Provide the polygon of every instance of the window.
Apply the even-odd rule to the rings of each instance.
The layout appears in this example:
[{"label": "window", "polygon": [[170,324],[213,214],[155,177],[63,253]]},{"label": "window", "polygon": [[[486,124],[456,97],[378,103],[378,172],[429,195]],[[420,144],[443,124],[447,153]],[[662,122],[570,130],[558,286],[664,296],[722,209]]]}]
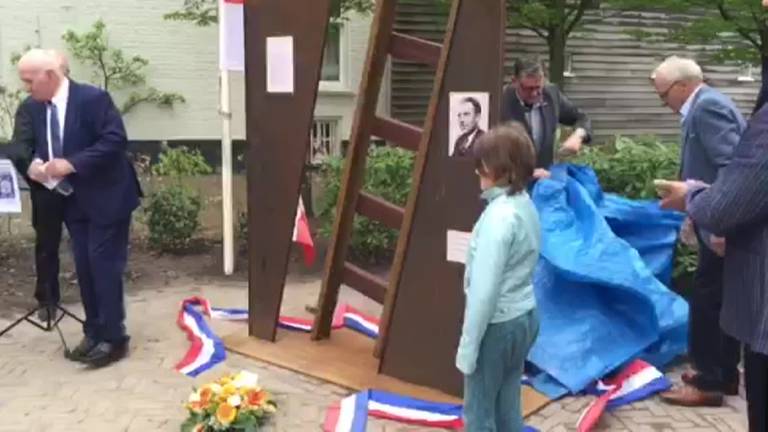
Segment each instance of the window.
[{"label": "window", "polygon": [[323,62],[321,72],[321,80],[329,82],[341,82],[341,39],[342,25],[339,23],[329,23],[328,32],[324,49],[323,58]]},{"label": "window", "polygon": [[338,119],[316,119],[312,127],[310,140],[311,148],[308,157],[308,163],[312,165],[320,165],[327,157],[337,157],[341,156],[341,148],[338,137]]}]

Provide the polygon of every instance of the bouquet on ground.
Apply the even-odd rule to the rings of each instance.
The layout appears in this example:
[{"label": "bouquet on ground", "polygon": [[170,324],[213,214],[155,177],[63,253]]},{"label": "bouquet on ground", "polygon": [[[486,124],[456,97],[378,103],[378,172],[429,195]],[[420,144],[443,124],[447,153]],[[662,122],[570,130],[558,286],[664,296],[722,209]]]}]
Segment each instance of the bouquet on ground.
[{"label": "bouquet on ground", "polygon": [[190,415],[182,426],[182,432],[257,432],[260,428],[277,410],[277,405],[270,395],[258,385],[258,375],[245,371],[239,373],[226,375],[214,382],[205,385],[193,391],[185,405]]}]

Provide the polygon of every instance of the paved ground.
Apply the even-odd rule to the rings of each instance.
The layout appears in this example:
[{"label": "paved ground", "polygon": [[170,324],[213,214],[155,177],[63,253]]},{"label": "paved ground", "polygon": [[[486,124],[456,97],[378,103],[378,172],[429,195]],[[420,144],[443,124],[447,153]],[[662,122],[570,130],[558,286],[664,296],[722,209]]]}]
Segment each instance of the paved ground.
[{"label": "paved ground", "polygon": [[[230,370],[248,369],[259,374],[265,386],[276,394],[281,408],[269,430],[280,431],[319,431],[327,405],[347,394],[344,389],[235,355],[231,354],[225,364],[194,380],[174,372],[173,367],[187,349],[186,339],[174,324],[179,301],[188,295],[205,295],[216,305],[224,307],[243,307],[247,297],[245,285],[241,283],[202,287],[179,278],[169,287],[143,290],[128,298],[128,322],[133,344],[130,358],[109,368],[96,371],[85,370],[64,359],[58,337],[55,333],[45,334],[25,324],[0,339],[0,431],[49,432],[178,431],[185,414],[182,406],[193,384],[204,382]],[[715,409],[672,409],[655,400],[641,402],[606,416],[599,429],[609,431],[746,431],[743,398],[729,398],[727,407]],[[544,432],[570,431],[589,399],[580,397],[552,404],[527,421]],[[286,313],[301,313],[305,304],[313,302],[318,285],[315,281],[295,281],[287,287]],[[395,423],[374,421],[369,426],[370,431],[424,431],[428,429],[407,427]],[[76,343],[79,338],[79,327],[66,320],[62,325],[68,342]],[[365,310],[375,307],[354,293],[345,292],[348,301]],[[221,335],[240,324],[214,322],[214,327]]]}]

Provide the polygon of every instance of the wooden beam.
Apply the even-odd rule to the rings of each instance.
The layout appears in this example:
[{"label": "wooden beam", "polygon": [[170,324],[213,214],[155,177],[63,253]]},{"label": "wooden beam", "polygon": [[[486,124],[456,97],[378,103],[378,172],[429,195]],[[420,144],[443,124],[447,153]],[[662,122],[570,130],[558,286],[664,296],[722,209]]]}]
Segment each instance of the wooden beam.
[{"label": "wooden beam", "polygon": [[353,288],[362,294],[380,304],[384,303],[385,294],[387,287],[387,281],[353,264],[346,262],[344,266],[343,281],[348,286]]},{"label": "wooden beam", "polygon": [[[330,0],[295,0],[288,2],[281,0],[249,0],[244,4],[246,61],[246,125],[248,148],[247,172],[249,256],[249,334],[258,338],[273,341],[276,333],[290,251],[292,246],[291,238],[307,152],[322,62],[322,56],[330,12]],[[294,92],[290,94],[273,94],[266,91],[266,41],[269,36],[293,35],[293,49],[296,62]]]},{"label": "wooden beam", "polygon": [[361,215],[373,220],[380,222],[389,228],[400,230],[403,221],[404,209],[389,202],[383,199],[364,192],[361,192],[358,198],[357,208],[357,212]]},{"label": "wooden beam", "polygon": [[393,32],[391,42],[390,53],[395,59],[400,60],[421,63],[436,67],[441,57],[442,47],[441,45],[433,42],[399,33]]},{"label": "wooden beam", "polygon": [[373,135],[377,136],[385,140],[402,148],[413,151],[417,150],[422,137],[422,129],[395,119],[379,117],[375,117],[372,130]]}]

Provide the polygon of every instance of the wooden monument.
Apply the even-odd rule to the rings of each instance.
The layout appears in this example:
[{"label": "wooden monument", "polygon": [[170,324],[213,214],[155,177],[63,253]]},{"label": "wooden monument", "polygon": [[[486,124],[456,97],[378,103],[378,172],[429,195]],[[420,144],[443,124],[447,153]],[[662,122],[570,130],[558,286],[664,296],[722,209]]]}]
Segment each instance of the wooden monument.
[{"label": "wooden monument", "polygon": [[[454,100],[466,101],[467,94],[480,101],[484,129],[497,123],[503,77],[503,47],[506,13],[504,0],[453,0],[442,45],[394,32],[397,0],[377,0],[338,205],[333,237],[329,247],[317,313],[311,335],[277,329],[294,218],[316,96],[330,0],[248,0],[245,5],[247,102],[250,295],[249,332],[226,336],[225,342],[231,350],[354,389],[377,388],[437,401],[460,401],[462,376],[453,366],[463,312],[462,264],[447,260],[447,231],[468,233],[480,212],[479,187],[471,157],[452,156],[456,147]],[[434,87],[424,125],[418,127],[375,113],[385,68],[390,58],[427,64],[435,68]],[[413,187],[405,209],[361,191],[371,136],[383,138],[387,143],[415,152]],[[395,261],[387,281],[346,260],[355,214],[370,218],[400,231]],[[330,330],[342,283],[383,305],[379,337],[376,342],[349,330]],[[295,93],[274,95],[265,91],[266,45],[268,37],[293,35],[296,81]],[[544,406],[549,400],[527,387],[522,398],[526,415]]]}]

